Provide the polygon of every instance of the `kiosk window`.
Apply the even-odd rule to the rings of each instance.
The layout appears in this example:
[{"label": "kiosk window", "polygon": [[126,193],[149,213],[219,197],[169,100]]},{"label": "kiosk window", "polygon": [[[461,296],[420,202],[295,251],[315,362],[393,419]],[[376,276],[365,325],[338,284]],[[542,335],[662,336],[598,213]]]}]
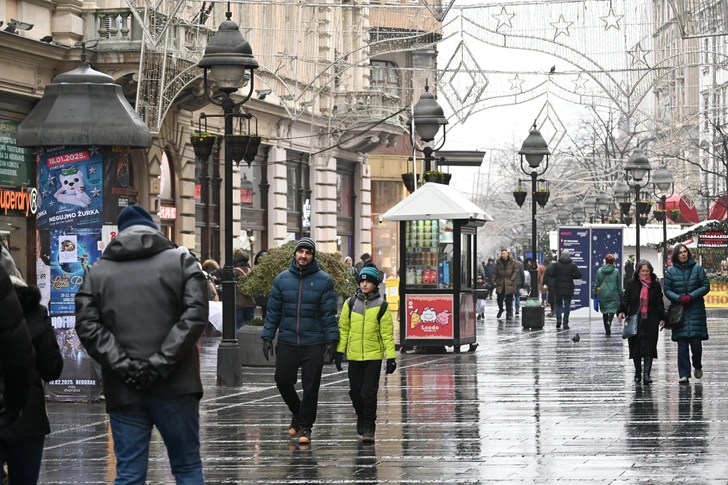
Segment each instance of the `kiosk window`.
[{"label": "kiosk window", "polygon": [[452,266],[453,252],[453,225],[452,220],[420,220],[407,222],[405,239],[406,249],[406,285],[411,288],[451,288],[453,283],[453,270]]}]

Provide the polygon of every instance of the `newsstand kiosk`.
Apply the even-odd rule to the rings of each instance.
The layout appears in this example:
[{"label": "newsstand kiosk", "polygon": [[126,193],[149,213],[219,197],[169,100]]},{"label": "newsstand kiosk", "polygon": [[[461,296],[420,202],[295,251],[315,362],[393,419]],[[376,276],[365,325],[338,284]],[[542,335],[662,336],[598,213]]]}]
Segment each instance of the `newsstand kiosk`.
[{"label": "newsstand kiosk", "polygon": [[454,347],[454,352],[460,352],[460,345],[470,344],[471,351],[476,349],[476,316],[475,309],[477,296],[485,297],[485,290],[476,288],[477,266],[477,229],[493,218],[473,203],[446,185],[434,183],[426,183],[379,218],[383,221],[400,221],[399,251],[400,299],[400,347],[405,350],[414,347]]}]

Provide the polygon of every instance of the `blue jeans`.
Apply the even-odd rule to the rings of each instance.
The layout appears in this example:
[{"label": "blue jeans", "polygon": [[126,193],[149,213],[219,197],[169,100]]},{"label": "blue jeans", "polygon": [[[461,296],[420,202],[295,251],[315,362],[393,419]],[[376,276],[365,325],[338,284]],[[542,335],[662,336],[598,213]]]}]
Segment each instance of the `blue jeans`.
[{"label": "blue jeans", "polygon": [[515,294],[514,295],[514,299],[516,313],[517,311],[518,313],[521,305],[521,302],[520,289],[517,289]]},{"label": "blue jeans", "polygon": [[[571,300],[571,296],[557,296],[555,299],[555,306],[556,312],[557,322],[562,322],[562,320],[565,325],[569,323],[570,308]],[[563,314],[563,321],[562,318],[562,312]]]},{"label": "blue jeans", "polygon": [[236,332],[241,328],[243,323],[253,319],[255,315],[255,307],[250,308],[242,308],[236,310]]},{"label": "blue jeans", "polygon": [[204,485],[199,436],[199,398],[192,393],[169,399],[153,399],[121,406],[109,412],[115,453],[117,461],[115,485],[144,485],[147,474],[150,438],[153,426],[157,427],[165,443],[172,472],[175,477],[177,485]]},{"label": "blue jeans", "polygon": [[692,350],[692,366],[696,369],[702,369],[702,341],[700,336],[693,337],[677,338],[678,350],[678,365],[679,377],[691,377],[690,352]]}]

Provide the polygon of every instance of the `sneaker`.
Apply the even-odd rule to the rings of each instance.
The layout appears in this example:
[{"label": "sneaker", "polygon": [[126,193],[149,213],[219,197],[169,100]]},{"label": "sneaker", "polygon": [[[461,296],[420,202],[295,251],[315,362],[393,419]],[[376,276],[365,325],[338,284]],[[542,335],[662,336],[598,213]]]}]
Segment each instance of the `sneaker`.
[{"label": "sneaker", "polygon": [[298,434],[301,428],[300,422],[298,416],[294,415],[291,422],[290,427],[288,431],[289,436],[294,437]]},{"label": "sneaker", "polygon": [[505,310],[501,309],[498,311],[497,318],[501,318],[502,315],[504,311]]},{"label": "sneaker", "polygon": [[516,315],[519,315],[519,309],[516,309],[515,312]]},{"label": "sneaker", "polygon": [[699,379],[702,378],[703,374],[703,373],[702,369],[695,369],[694,374],[695,378]]},{"label": "sneaker", "polygon": [[309,427],[301,427],[300,430],[300,435],[298,439],[298,443],[303,445],[308,444],[311,442],[311,428]]},{"label": "sneaker", "polygon": [[689,382],[689,378],[687,377],[682,377],[679,379],[679,383],[682,384],[688,384]]},{"label": "sneaker", "polygon": [[375,432],[376,426],[374,422],[366,422],[364,424],[365,430],[362,436],[362,442],[366,442],[371,443],[375,441]]},{"label": "sneaker", "polygon": [[358,416],[357,419],[356,426],[357,434],[360,436],[364,434],[365,430],[365,423],[363,419],[363,418]]}]

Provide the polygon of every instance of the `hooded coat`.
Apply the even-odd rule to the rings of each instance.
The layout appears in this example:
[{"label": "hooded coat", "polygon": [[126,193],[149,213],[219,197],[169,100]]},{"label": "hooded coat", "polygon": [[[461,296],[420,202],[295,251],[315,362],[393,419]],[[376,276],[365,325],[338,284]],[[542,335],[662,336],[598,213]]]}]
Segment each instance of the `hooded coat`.
[{"label": "hooded coat", "polygon": [[339,330],[336,318],[338,300],[334,288],[334,283],[331,277],[321,269],[316,259],[302,268],[298,266],[294,257],[288,269],[278,274],[274,280],[269,296],[268,306],[264,328],[261,336],[262,340],[273,340],[278,332],[278,343],[294,346],[307,346],[322,345],[329,341],[339,341]]},{"label": "hooded coat", "polygon": [[63,360],[46,307],[40,305],[41,295],[37,287],[33,286],[16,286],[15,291],[18,296],[28,328],[36,355],[36,360],[31,388],[27,405],[20,417],[16,422],[0,431],[0,439],[6,439],[29,438],[49,434],[51,430],[46,410],[45,395],[42,383],[60,378],[63,367]]},{"label": "hooded coat", "polygon": [[617,313],[618,304],[622,294],[622,283],[619,272],[613,264],[603,264],[598,270],[592,291],[592,295],[598,298],[600,310],[601,314],[613,314]]},{"label": "hooded coat", "polygon": [[514,258],[510,254],[506,260],[501,257],[497,258],[493,275],[493,281],[495,285],[496,293],[515,294],[516,290],[516,282],[518,275],[518,267]]},{"label": "hooded coat", "polygon": [[[198,349],[196,344],[208,322],[208,296],[205,277],[193,256],[176,251],[172,242],[159,231],[140,225],[134,225],[120,232],[108,246],[100,259],[86,270],[82,284],[76,295],[76,332],[90,356],[102,365],[107,411],[126,404],[152,399],[172,398],[185,394],[202,395]],[[162,377],[151,387],[140,391],[124,382],[131,358],[147,359]]]},{"label": "hooded coat", "polygon": [[665,295],[672,303],[677,303],[682,295],[689,294],[692,298],[692,303],[684,310],[684,323],[682,327],[672,330],[672,340],[676,342],[678,338],[684,338],[700,336],[702,340],[708,340],[707,319],[704,297],[710,290],[710,283],[704,270],[693,258],[683,263],[677,263],[670,267],[665,275]]},{"label": "hooded coat", "polygon": [[576,264],[571,260],[570,256],[562,256],[556,263],[552,263],[547,270],[547,276],[554,277],[554,291],[557,298],[564,297],[573,297],[574,293],[574,280],[582,278],[582,274]]}]

